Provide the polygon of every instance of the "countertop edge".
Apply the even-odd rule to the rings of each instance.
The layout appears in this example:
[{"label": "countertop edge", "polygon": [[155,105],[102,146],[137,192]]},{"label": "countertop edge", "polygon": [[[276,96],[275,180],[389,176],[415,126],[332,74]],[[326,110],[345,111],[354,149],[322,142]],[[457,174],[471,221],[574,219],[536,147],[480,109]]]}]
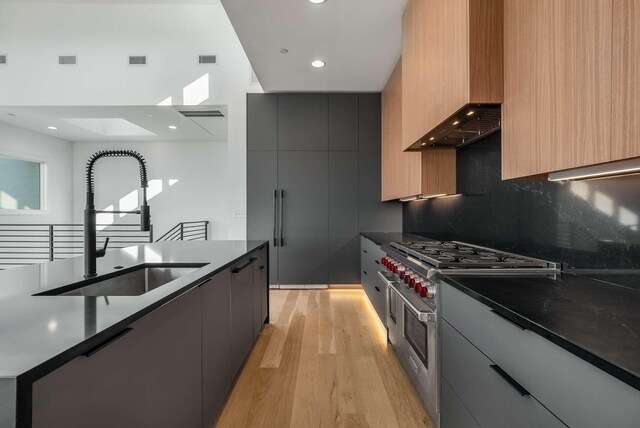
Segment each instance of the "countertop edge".
[{"label": "countertop edge", "polygon": [[528,329],[605,372],[635,389],[640,390],[640,376],[621,367],[575,344],[568,339],[561,336],[548,329],[533,322],[527,318],[466,287],[458,282],[452,277],[444,275],[445,282],[450,285],[478,301],[501,313],[501,314],[524,326]]},{"label": "countertop edge", "polygon": [[[172,293],[157,300],[135,313],[112,325],[97,333],[91,337],[14,377],[18,382],[18,395],[22,386],[31,383],[60,367],[108,339],[118,334],[125,328],[134,322],[180,296],[190,290],[201,285],[205,281],[226,269],[244,257],[263,248],[269,241],[264,241],[250,250],[211,271],[206,272],[200,277]],[[201,269],[206,269],[208,265],[204,265]],[[11,378],[9,375],[4,378]]]}]

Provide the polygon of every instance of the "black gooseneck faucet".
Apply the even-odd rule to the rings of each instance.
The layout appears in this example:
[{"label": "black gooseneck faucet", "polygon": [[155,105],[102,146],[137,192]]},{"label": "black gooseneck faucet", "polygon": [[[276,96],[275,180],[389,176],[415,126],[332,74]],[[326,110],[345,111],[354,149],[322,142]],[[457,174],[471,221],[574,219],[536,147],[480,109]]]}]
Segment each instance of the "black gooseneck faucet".
[{"label": "black gooseneck faucet", "polygon": [[[88,160],[86,166],[86,182],[87,186],[86,195],[86,206],[84,214],[84,238],[85,278],[97,276],[96,259],[105,255],[109,239],[110,238],[106,238],[104,246],[101,250],[96,248],[96,215],[99,213],[121,213],[140,214],[141,218],[140,223],[141,231],[150,231],[150,209],[147,203],[147,197],[146,192],[148,185],[146,164],[142,155],[136,151],[128,150],[104,150],[94,153]],[[139,210],[133,211],[96,211],[94,203],[94,173],[93,169],[97,160],[106,157],[131,157],[137,160],[139,164],[141,185],[143,196],[143,201]]]}]

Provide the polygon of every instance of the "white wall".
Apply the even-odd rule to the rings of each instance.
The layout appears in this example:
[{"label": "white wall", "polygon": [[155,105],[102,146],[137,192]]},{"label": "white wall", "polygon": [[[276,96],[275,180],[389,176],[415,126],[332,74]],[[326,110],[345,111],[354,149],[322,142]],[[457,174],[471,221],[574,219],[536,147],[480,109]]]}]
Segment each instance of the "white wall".
[{"label": "white wall", "polygon": [[[148,192],[155,238],[159,237],[176,224],[183,221],[210,220],[211,239],[228,239],[227,199],[218,195],[226,195],[227,183],[227,147],[225,143],[209,142],[171,143],[166,142],[124,143],[96,143],[78,142],[73,145],[74,204],[73,213],[76,222],[82,223],[86,191],[85,164],[90,155],[99,150],[108,149],[131,149],[140,152],[147,162],[150,185]],[[140,181],[137,160],[123,158],[111,159],[107,158],[97,161],[95,168],[95,179],[96,209],[129,210],[138,209]],[[109,223],[113,222],[138,223],[139,215],[100,215],[98,223]]]},{"label": "white wall", "polygon": [[20,214],[4,214],[0,209],[0,223],[72,223],[72,201],[73,195],[72,162],[73,154],[71,142],[47,136],[5,124],[0,122],[0,156],[7,156],[46,163],[45,194],[46,205],[44,211],[40,212],[21,211]]},{"label": "white wall", "polygon": [[[191,83],[202,78],[208,85],[209,96],[201,104],[228,105],[228,139],[226,188],[212,197],[214,203],[226,206],[219,221],[226,223],[228,239],[243,239],[246,235],[246,219],[232,216],[235,211],[246,211],[246,92],[261,92],[260,86],[250,84],[250,64],[221,4],[100,4],[0,3],[0,53],[8,55],[8,66],[0,66],[0,105],[155,105],[171,97],[171,104],[178,105],[185,103],[183,90]],[[127,55],[147,54],[149,65],[145,67],[127,66]],[[57,66],[57,55],[78,54],[78,66]],[[196,65],[198,54],[217,54],[218,64],[211,66]]]}]

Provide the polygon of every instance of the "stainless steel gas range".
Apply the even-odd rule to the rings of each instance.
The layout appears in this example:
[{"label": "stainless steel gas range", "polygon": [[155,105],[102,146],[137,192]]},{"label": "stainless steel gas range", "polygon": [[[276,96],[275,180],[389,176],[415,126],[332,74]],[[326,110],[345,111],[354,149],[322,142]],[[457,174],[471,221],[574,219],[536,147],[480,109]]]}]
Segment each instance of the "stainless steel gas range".
[{"label": "stainless steel gas range", "polygon": [[440,317],[438,309],[440,305],[439,290],[445,274],[468,275],[530,275],[559,273],[559,266],[555,263],[455,241],[418,241],[391,243],[382,247],[387,255],[381,261],[382,269],[378,273],[387,285],[387,317],[388,337],[435,424],[439,427],[440,403]]}]

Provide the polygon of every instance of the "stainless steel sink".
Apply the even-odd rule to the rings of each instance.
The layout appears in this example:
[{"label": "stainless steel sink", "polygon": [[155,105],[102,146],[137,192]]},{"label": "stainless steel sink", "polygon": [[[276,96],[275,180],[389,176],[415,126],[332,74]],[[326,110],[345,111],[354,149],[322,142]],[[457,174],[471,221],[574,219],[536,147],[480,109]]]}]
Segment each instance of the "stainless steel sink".
[{"label": "stainless steel sink", "polygon": [[145,265],[139,266],[101,280],[100,277],[96,278],[89,283],[83,282],[51,290],[39,294],[37,295],[78,296],[135,296],[144,294],[163,285],[192,272],[205,265],[192,266],[178,265],[155,265],[151,266]]}]

